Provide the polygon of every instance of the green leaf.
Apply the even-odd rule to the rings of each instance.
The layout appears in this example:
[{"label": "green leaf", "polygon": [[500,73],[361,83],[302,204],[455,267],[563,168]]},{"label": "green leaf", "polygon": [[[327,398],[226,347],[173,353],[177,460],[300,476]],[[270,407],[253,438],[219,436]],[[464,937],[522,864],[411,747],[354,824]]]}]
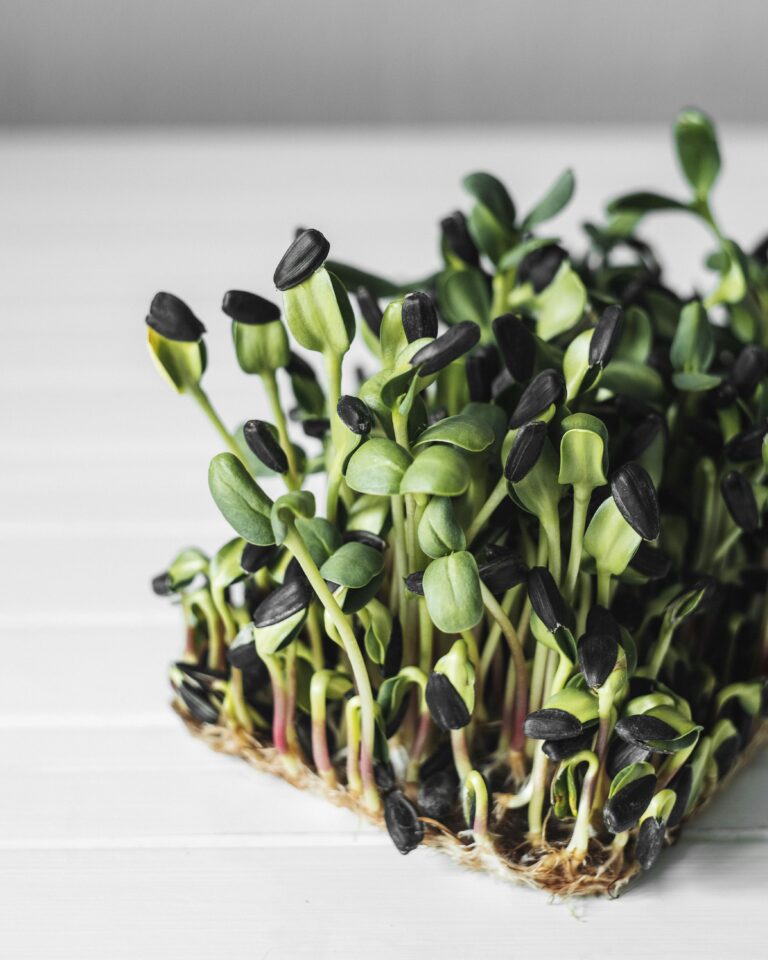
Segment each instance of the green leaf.
[{"label": "green leaf", "polygon": [[436,442],[448,444],[473,453],[482,452],[494,442],[495,436],[493,430],[482,420],[468,413],[463,413],[450,417],[444,418],[426,429],[414,442],[413,446]]},{"label": "green leaf", "polygon": [[353,453],[348,462],[345,477],[348,486],[356,492],[386,496],[398,494],[404,474],[412,463],[412,459],[406,450],[394,442],[383,438],[372,438],[363,444]]},{"label": "green leaf", "polygon": [[489,289],[485,276],[478,270],[469,268],[449,273],[445,280],[442,293],[451,316],[457,321],[470,319],[482,328],[488,328],[491,305]]},{"label": "green leaf", "polygon": [[424,594],[428,612],[436,627],[446,633],[457,633],[471,629],[479,623],[483,614],[483,607],[478,570],[474,557],[465,550],[432,561],[425,570],[423,581]]},{"label": "green leaf", "polygon": [[589,362],[589,353],[591,341],[594,333],[594,328],[580,332],[569,344],[563,358],[563,372],[566,383],[566,402],[572,401],[582,390],[586,391],[595,385],[599,377],[600,372],[599,368],[591,368]]},{"label": "green leaf", "polygon": [[349,348],[351,340],[347,312],[352,315],[345,292],[343,301],[339,301],[333,279],[324,267],[320,267],[305,281],[284,291],[284,307],[285,319],[292,334],[299,344],[309,350],[343,355]]},{"label": "green leaf", "polygon": [[422,494],[449,497],[458,496],[465,492],[469,484],[471,477],[469,466],[465,458],[451,446],[437,445],[422,450],[405,472],[400,483],[400,493]]},{"label": "green leaf", "polygon": [[597,509],[587,528],[583,542],[584,550],[595,559],[597,566],[615,576],[620,575],[625,570],[638,548],[642,538],[627,522],[621,514],[612,497],[608,496]]},{"label": "green leaf", "polygon": [[452,499],[444,497],[433,497],[428,504],[423,513],[418,526],[418,541],[422,551],[431,558],[438,558],[466,548],[466,539],[464,531],[455,514]]},{"label": "green leaf", "polygon": [[383,570],[384,564],[383,554],[378,550],[360,542],[353,541],[342,544],[322,566],[319,571],[325,579],[348,588],[361,588],[367,585]]},{"label": "green leaf", "polygon": [[385,367],[391,366],[399,353],[408,343],[402,320],[402,299],[397,299],[389,303],[384,310],[379,333],[379,338],[381,346],[382,362]]},{"label": "green leaf", "polygon": [[361,286],[366,287],[375,298],[385,298],[396,297],[406,292],[417,289],[423,289],[430,286],[434,278],[430,276],[406,283],[399,283],[339,261],[327,260],[326,265],[327,269],[338,277],[348,290],[353,290]]},{"label": "green leaf", "polygon": [[721,377],[709,374],[697,372],[675,372],[672,377],[673,384],[679,390],[685,392],[701,392],[713,389],[721,383]]},{"label": "green leaf", "polygon": [[245,542],[239,537],[229,541],[218,550],[211,559],[209,569],[209,576],[212,587],[217,591],[222,590],[245,576],[240,563]]},{"label": "green leaf", "polygon": [[476,172],[464,177],[462,183],[464,187],[471,195],[491,212],[500,225],[510,230],[514,230],[516,213],[513,202],[504,185],[493,175],[483,172]]},{"label": "green leaf", "polygon": [[564,262],[553,281],[532,301],[537,325],[536,334],[546,341],[551,340],[575,326],[583,315],[587,300],[586,290],[580,278],[568,262]]},{"label": "green leaf", "polygon": [[645,311],[637,307],[633,306],[626,311],[624,324],[620,339],[615,349],[614,356],[614,361],[630,361],[640,364],[644,364],[649,356],[653,340],[653,330],[650,319]]},{"label": "green leaf", "polygon": [[707,298],[704,304],[708,307],[722,303],[736,304],[743,300],[747,291],[747,283],[737,250],[732,241],[725,241],[722,252],[725,261],[721,273],[720,281],[717,287]]},{"label": "green leaf", "polygon": [[705,200],[720,171],[720,157],[716,134],[712,121],[703,113],[695,109],[686,109],[679,114],[675,128],[675,136],[678,158],[685,177],[693,188],[697,198]]},{"label": "green leaf", "polygon": [[251,627],[258,654],[262,659],[273,655],[283,649],[299,634],[305,622],[308,608],[303,608],[283,620],[265,627]]},{"label": "green leaf", "polygon": [[658,402],[664,397],[664,384],[660,374],[654,368],[629,361],[617,360],[612,360],[604,370],[600,383],[601,388],[615,393],[628,395],[634,399],[651,402]]},{"label": "green leaf", "polygon": [[178,553],[167,569],[170,587],[175,592],[191,583],[198,574],[208,575],[209,559],[206,554],[197,548],[186,548]]},{"label": "green leaf", "polygon": [[[513,241],[511,235],[502,227],[488,208],[479,202],[472,209],[468,218],[468,228],[472,239],[479,251],[483,253],[495,263],[501,259]],[[457,323],[460,318],[452,317],[453,321]],[[444,294],[444,289],[440,292]]]},{"label": "green leaf", "polygon": [[251,477],[239,459],[230,453],[220,453],[211,460],[208,476],[209,489],[218,508],[226,520],[243,539],[257,545],[268,545],[275,542],[270,516],[272,502]]},{"label": "green leaf", "polygon": [[560,425],[565,431],[561,439],[560,450],[560,467],[558,481],[561,485],[580,486],[593,489],[607,483],[604,471],[608,436],[607,430],[602,421],[587,414],[574,414],[564,419]]},{"label": "green leaf", "polygon": [[678,325],[670,349],[670,360],[675,370],[686,372],[706,372],[714,358],[715,352],[714,334],[703,307],[699,301],[691,301],[682,308]]},{"label": "green leaf", "polygon": [[286,330],[280,319],[259,324],[248,324],[232,321],[232,333],[236,356],[241,369],[248,374],[260,374],[272,372],[288,365],[290,358],[290,351]]},{"label": "green leaf", "polygon": [[342,538],[336,527],[325,518],[317,517],[306,518],[302,516],[297,516],[295,522],[296,528],[311,556],[314,563],[319,567],[341,546]]},{"label": "green leaf", "polygon": [[527,230],[554,217],[571,201],[575,188],[575,180],[572,170],[566,169],[550,188],[545,195],[525,218],[522,224],[522,228]]},{"label": "green leaf", "polygon": [[537,641],[543,644],[548,648],[566,657],[570,662],[575,663],[577,659],[577,646],[576,641],[571,630],[564,626],[559,626],[553,631],[549,631],[547,627],[534,611],[530,620],[531,632]]},{"label": "green leaf", "polygon": [[172,387],[180,393],[184,393],[198,385],[206,366],[205,344],[201,341],[179,341],[167,339],[151,328],[148,328],[148,344],[151,356],[160,373]]},{"label": "green leaf", "polygon": [[644,214],[649,212],[679,210],[688,211],[687,204],[663,195],[647,191],[643,191],[623,195],[611,201],[607,206],[607,212],[612,215],[628,213],[637,214]]},{"label": "green leaf", "polygon": [[283,495],[276,500],[271,509],[271,521],[275,542],[282,544],[288,532],[288,526],[291,521],[299,517],[308,518],[314,516],[315,506],[314,495],[308,491],[295,491]]},{"label": "green leaf", "polygon": [[557,507],[563,491],[558,482],[559,467],[557,455],[550,441],[546,439],[539,459],[521,481],[510,484],[514,497],[521,507],[536,516],[545,524],[552,521],[557,515]]},{"label": "green leaf", "polygon": [[364,641],[367,653],[371,660],[380,665],[384,662],[392,631],[393,619],[388,607],[380,601],[374,598],[367,605],[360,615],[366,627]]}]

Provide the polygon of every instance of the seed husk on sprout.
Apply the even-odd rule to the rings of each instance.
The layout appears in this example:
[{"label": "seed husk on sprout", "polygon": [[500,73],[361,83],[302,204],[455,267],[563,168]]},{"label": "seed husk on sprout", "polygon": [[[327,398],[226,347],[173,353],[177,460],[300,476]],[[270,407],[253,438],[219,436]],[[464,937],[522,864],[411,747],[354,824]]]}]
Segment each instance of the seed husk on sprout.
[{"label": "seed husk on sprout", "polygon": [[[652,868],[663,847],[765,735],[768,710],[768,556],[763,525],[768,461],[768,245],[745,254],[716,217],[711,200],[721,161],[713,124],[696,110],[679,115],[674,136],[688,193],[678,199],[631,192],[608,203],[606,217],[587,224],[585,242],[567,249],[545,225],[570,201],[575,182],[569,169],[523,214],[497,176],[477,171],[464,179],[469,205],[439,221],[439,269],[405,284],[330,259],[330,243],[318,229],[299,229],[274,270],[275,291],[227,290],[222,299],[240,369],[259,376],[269,411],[231,432],[200,385],[207,366],[205,326],[185,302],[169,292],[155,295],[145,320],[153,362],[175,390],[194,398],[220,438],[209,468],[209,491],[230,532],[213,554],[186,547],[150,583],[155,593],[178,605],[184,628],[183,651],[168,672],[176,709],[200,734],[302,786],[312,785],[383,824],[401,854],[429,841],[477,867],[520,876],[560,894],[617,890],[632,874]],[[716,246],[711,283],[669,288],[641,226],[658,210],[694,217]],[[349,393],[360,358],[347,359],[357,333],[374,358]],[[321,505],[310,491],[316,473],[328,489]]]}]

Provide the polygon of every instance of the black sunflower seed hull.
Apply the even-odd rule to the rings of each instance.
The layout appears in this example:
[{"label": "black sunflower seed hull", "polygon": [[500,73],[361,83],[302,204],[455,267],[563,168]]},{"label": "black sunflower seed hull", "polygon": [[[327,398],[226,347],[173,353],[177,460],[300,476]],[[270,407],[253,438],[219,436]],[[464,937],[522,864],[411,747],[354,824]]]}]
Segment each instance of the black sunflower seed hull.
[{"label": "black sunflower seed hull", "polygon": [[243,427],[243,434],[248,447],[255,456],[270,469],[278,473],[285,473],[288,469],[288,463],[286,455],[275,437],[269,424],[260,420],[248,420]]},{"label": "black sunflower seed hull", "polygon": [[465,354],[480,340],[480,327],[472,321],[467,320],[456,324],[448,329],[445,333],[420,349],[413,356],[410,362],[412,366],[419,368],[419,375],[426,376],[434,374]]},{"label": "black sunflower seed hull", "polygon": [[551,244],[530,252],[521,262],[518,269],[517,280],[519,284],[531,283],[536,294],[543,291],[553,280],[561,265],[568,257],[567,251],[555,244]]},{"label": "black sunflower seed hull", "polygon": [[275,285],[279,290],[284,291],[296,286],[309,278],[326,260],[330,251],[330,245],[326,238],[317,229],[306,229],[298,235],[282,257],[275,271],[273,279]]},{"label": "black sunflower seed hull", "polygon": [[733,365],[730,376],[732,382],[739,395],[746,398],[752,395],[759,383],[768,371],[768,361],[765,349],[753,344],[749,344],[742,348]]},{"label": "black sunflower seed hull", "polygon": [[654,865],[662,849],[665,832],[665,824],[656,818],[650,817],[641,824],[635,849],[635,858],[642,869],[647,871]]},{"label": "black sunflower seed hull", "polygon": [[492,394],[492,384],[500,369],[500,361],[498,352],[494,346],[488,345],[480,347],[466,359],[465,368],[470,402],[490,402]]},{"label": "black sunflower seed hull", "polygon": [[276,557],[278,550],[274,545],[266,546],[262,546],[246,543],[242,551],[240,564],[243,571],[248,574],[254,574],[267,565]]},{"label": "black sunflower seed hull", "polygon": [[481,580],[494,596],[500,596],[513,587],[525,582],[527,578],[527,569],[524,563],[515,555],[500,557],[480,566],[478,570]]},{"label": "black sunflower seed hull", "polygon": [[610,675],[616,663],[619,647],[615,638],[608,634],[589,632],[580,638],[578,645],[578,651],[579,667],[590,688],[597,689],[603,685]]},{"label": "black sunflower seed hull", "polygon": [[522,481],[538,461],[543,449],[547,434],[547,423],[535,420],[520,427],[513,442],[504,467],[504,473],[507,480],[514,483]]},{"label": "black sunflower seed hull", "polygon": [[424,595],[423,583],[424,571],[415,571],[404,578],[406,590],[411,593],[422,596]]},{"label": "black sunflower seed hull", "polygon": [[553,708],[545,708],[533,712],[527,716],[524,725],[524,732],[526,736],[532,739],[556,741],[569,739],[581,735],[584,731],[582,724],[576,717],[564,710]]},{"label": "black sunflower seed hull", "polygon": [[653,774],[649,774],[631,782],[621,789],[611,798],[606,803],[603,810],[603,818],[608,829],[615,834],[623,832],[634,827],[647,808],[655,792],[657,777]]},{"label": "black sunflower seed hull", "polygon": [[205,327],[184,301],[172,294],[165,292],[158,292],[153,299],[146,320],[148,326],[167,339],[182,342],[194,342],[199,340],[205,332]]},{"label": "black sunflower seed hull", "polygon": [[508,371],[516,382],[520,383],[528,381],[533,373],[536,354],[536,342],[534,336],[520,317],[512,314],[507,314],[496,317],[493,321],[492,326],[501,357]]},{"label": "black sunflower seed hull", "polygon": [[280,309],[277,305],[263,297],[246,291],[230,290],[225,293],[222,303],[222,311],[228,316],[239,323],[249,325],[261,325],[280,319]]},{"label": "black sunflower seed hull", "polygon": [[655,487],[649,474],[639,463],[629,462],[615,472],[610,481],[611,494],[620,512],[629,525],[645,540],[655,540],[660,534],[660,519],[658,499]]},{"label": "black sunflower seed hull", "polygon": [[379,338],[383,314],[376,299],[370,291],[366,287],[362,286],[355,291],[355,298],[364,321],[375,337]]},{"label": "black sunflower seed hull", "polygon": [[426,688],[426,702],[435,724],[444,731],[460,729],[466,726],[470,720],[470,713],[464,701],[447,676],[441,673],[433,672],[430,676]]},{"label": "black sunflower seed hull", "polygon": [[633,763],[647,761],[652,754],[650,750],[641,745],[617,737],[612,739],[609,749],[606,766],[607,773],[612,779],[625,767]]},{"label": "black sunflower seed hull", "polygon": [[642,541],[638,549],[630,562],[630,568],[651,580],[662,579],[668,575],[671,569],[672,562],[670,557],[662,551],[649,545],[646,541]]},{"label": "black sunflower seed hull", "polygon": [[728,510],[735,523],[746,532],[753,533],[758,529],[760,522],[760,517],[756,499],[752,486],[745,476],[738,471],[732,470],[725,475],[721,482],[721,494]]},{"label": "black sunflower seed hull", "polygon": [[724,453],[727,459],[735,463],[748,462],[761,459],[763,439],[768,431],[768,422],[763,422],[733,437],[724,447]]},{"label": "black sunflower seed hull", "polygon": [[163,572],[152,579],[151,584],[153,592],[158,596],[169,596],[172,592],[172,580],[170,574],[167,572]]},{"label": "black sunflower seed hull", "polygon": [[343,542],[358,542],[382,552],[388,547],[387,540],[378,535],[366,530],[351,530],[343,532],[342,539]]},{"label": "black sunflower seed hull", "polygon": [[658,741],[675,740],[679,735],[673,727],[658,718],[645,715],[635,715],[620,719],[617,723],[615,729],[618,736],[641,747],[650,749],[649,744]]},{"label": "black sunflower seed hull", "polygon": [[450,815],[457,805],[459,784],[458,776],[454,768],[449,767],[434,773],[428,778],[421,782],[418,789],[417,802],[422,815],[441,821]]},{"label": "black sunflower seed hull", "polygon": [[603,367],[607,365],[612,357],[616,346],[620,338],[623,326],[623,312],[620,306],[610,304],[603,312],[596,326],[589,346],[588,361],[591,367],[598,366]]},{"label": "black sunflower seed hull", "polygon": [[535,613],[551,633],[560,626],[567,625],[570,618],[567,606],[550,572],[545,567],[534,567],[528,573],[528,594]]},{"label": "black sunflower seed hull", "polygon": [[565,383],[561,373],[553,369],[544,369],[525,388],[509,421],[509,429],[516,429],[533,420],[543,413],[553,404],[557,404],[565,395]]},{"label": "black sunflower seed hull", "polygon": [[227,650],[227,659],[231,666],[241,670],[247,670],[256,668],[260,661],[256,650],[255,643],[248,629],[240,634],[239,633]]},{"label": "black sunflower seed hull", "polygon": [[424,825],[419,819],[417,810],[401,791],[393,790],[384,799],[384,817],[387,830],[397,850],[402,854],[407,854],[416,848],[423,839],[425,831]]},{"label": "black sunflower seed hull", "polygon": [[432,338],[437,337],[438,323],[437,313],[432,299],[424,292],[419,291],[408,294],[404,299],[402,306],[402,324],[409,343],[425,337]]},{"label": "black sunflower seed hull", "polygon": [[461,211],[456,211],[442,219],[440,224],[443,242],[447,250],[468,265],[478,267],[480,263],[478,251],[469,233],[466,218]]},{"label": "black sunflower seed hull", "polygon": [[179,687],[178,692],[180,697],[194,719],[203,724],[217,724],[219,716],[219,710],[210,703],[205,693],[194,688],[184,680]]},{"label": "black sunflower seed hull", "polygon": [[608,610],[604,607],[597,604],[591,607],[587,616],[586,627],[588,633],[598,633],[612,637],[619,645],[621,636],[619,624],[612,612]]},{"label": "black sunflower seed hull", "polygon": [[355,396],[343,395],[337,403],[337,414],[344,425],[354,434],[364,436],[371,432],[373,424],[372,416],[365,402]]},{"label": "black sunflower seed hull", "polygon": [[590,749],[595,735],[594,729],[590,728],[573,737],[556,740],[545,740],[542,744],[542,750],[549,759],[555,762],[560,762],[583,750]]},{"label": "black sunflower seed hull", "polygon": [[320,417],[316,418],[306,418],[301,421],[301,426],[305,435],[311,438],[322,440],[330,430],[330,422],[329,418]]},{"label": "black sunflower seed hull", "polygon": [[306,578],[297,577],[285,583],[270,593],[254,612],[253,622],[256,627],[266,627],[282,621],[308,606],[313,596],[313,591]]}]

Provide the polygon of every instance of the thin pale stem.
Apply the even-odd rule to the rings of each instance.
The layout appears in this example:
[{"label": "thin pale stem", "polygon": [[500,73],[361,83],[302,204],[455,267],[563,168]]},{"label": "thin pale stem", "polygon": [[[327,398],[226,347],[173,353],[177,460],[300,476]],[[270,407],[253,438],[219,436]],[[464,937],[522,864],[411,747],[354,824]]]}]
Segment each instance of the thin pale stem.
[{"label": "thin pale stem", "polygon": [[361,651],[350,625],[319,571],[303,541],[292,526],[285,539],[285,545],[298,561],[339,636],[350,664],[357,692],[360,698],[362,733],[360,770],[367,805],[372,812],[378,812],[381,804],[373,770],[373,761],[375,734],[375,707],[370,680]]}]

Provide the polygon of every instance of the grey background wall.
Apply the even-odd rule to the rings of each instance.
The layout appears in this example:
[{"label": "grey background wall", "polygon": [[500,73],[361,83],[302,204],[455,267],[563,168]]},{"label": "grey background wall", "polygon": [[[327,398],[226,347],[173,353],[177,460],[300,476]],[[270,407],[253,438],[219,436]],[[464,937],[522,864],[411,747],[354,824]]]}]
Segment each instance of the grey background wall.
[{"label": "grey background wall", "polygon": [[694,101],[725,121],[766,121],[768,5],[765,0],[369,0],[0,0],[0,123],[226,123],[542,121],[667,120],[681,104]]}]

